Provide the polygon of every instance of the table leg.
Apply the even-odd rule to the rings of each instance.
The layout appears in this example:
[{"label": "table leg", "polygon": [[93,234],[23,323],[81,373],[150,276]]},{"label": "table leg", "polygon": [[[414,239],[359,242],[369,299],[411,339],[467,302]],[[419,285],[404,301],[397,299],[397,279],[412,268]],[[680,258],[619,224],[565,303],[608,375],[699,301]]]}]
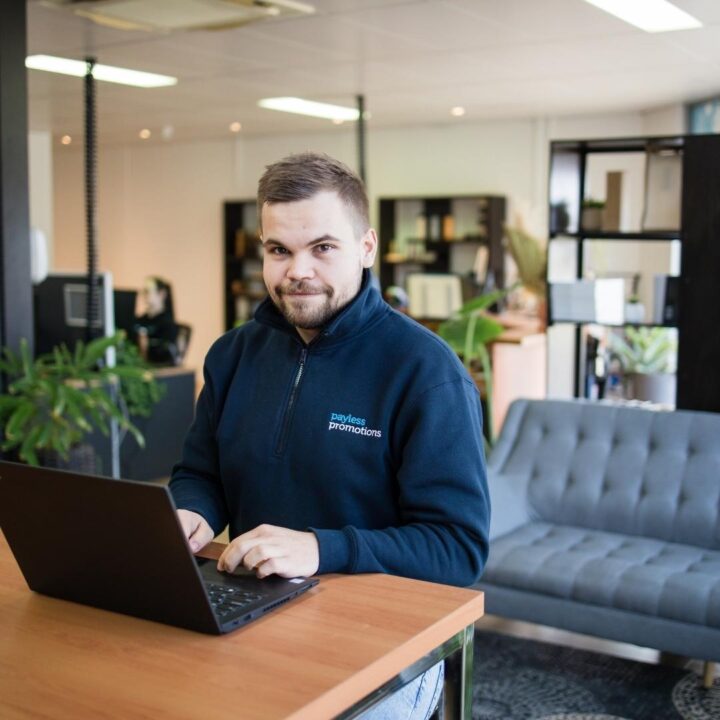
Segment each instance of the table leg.
[{"label": "table leg", "polygon": [[474,626],[470,625],[459,634],[460,646],[445,658],[445,676],[443,710],[442,716],[443,720],[472,720],[472,684]]}]

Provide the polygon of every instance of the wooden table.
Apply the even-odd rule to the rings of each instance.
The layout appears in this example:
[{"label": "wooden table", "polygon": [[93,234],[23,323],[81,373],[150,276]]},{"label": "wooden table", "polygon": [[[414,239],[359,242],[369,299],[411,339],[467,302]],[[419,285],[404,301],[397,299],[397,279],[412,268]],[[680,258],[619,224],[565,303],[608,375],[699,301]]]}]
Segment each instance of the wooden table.
[{"label": "wooden table", "polygon": [[[154,720],[203,718],[320,720],[334,717],[351,718],[446,656],[446,718],[470,718],[473,622],[483,615],[483,594],[475,591],[385,575],[323,576],[318,586],[282,608],[226,636],[209,636],[34,594],[27,587],[6,542],[0,532],[0,719],[35,718],[150,718]],[[216,557],[223,546],[213,545],[207,554]]]}]

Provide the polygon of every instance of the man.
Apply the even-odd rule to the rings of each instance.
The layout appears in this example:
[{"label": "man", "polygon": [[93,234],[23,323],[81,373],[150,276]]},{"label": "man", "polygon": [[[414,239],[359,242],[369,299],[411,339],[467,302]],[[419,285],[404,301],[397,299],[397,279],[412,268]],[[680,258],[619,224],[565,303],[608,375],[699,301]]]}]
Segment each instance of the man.
[{"label": "man", "polygon": [[[441,339],[391,308],[369,284],[377,247],[377,235],[369,226],[367,197],[361,181],[346,166],[324,155],[305,152],[269,166],[258,184],[258,207],[264,253],[263,274],[269,297],[257,310],[254,320],[222,336],[210,349],[204,367],[205,382],[180,463],[174,468],[171,486],[181,523],[194,552],[202,548],[229,523],[231,541],[218,561],[218,568],[230,572],[240,564],[264,577],[273,573],[290,578],[330,572],[384,572],[443,583],[469,585],[479,578],[487,556],[489,508],[482,443],[482,420],[477,390],[456,356]],[[425,717],[439,686],[440,673],[431,671],[403,691],[412,717]]]}]

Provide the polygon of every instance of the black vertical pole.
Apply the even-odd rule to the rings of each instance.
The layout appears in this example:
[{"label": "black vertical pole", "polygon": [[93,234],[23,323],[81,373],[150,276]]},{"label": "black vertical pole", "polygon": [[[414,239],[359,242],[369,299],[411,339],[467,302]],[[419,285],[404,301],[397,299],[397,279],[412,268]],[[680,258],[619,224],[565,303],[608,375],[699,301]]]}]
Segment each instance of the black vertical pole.
[{"label": "black vertical pole", "polygon": [[85,195],[87,250],[87,278],[88,290],[86,339],[90,341],[100,334],[99,312],[99,285],[97,271],[96,218],[96,137],[95,92],[93,70],[96,62],[94,58],[86,58],[87,68],[84,80],[85,102]]},{"label": "black vertical pole", "polygon": [[26,46],[26,2],[1,2],[0,7],[0,345],[17,350],[21,338],[26,338],[32,353],[34,343],[33,322],[33,305],[30,260],[28,155],[27,83],[25,66]]},{"label": "black vertical pole", "polygon": [[[585,195],[587,160],[586,145],[581,143],[579,163],[579,182],[578,233],[576,241],[577,254],[576,259],[576,279],[581,280],[584,275],[584,255],[585,231],[582,225],[582,208]],[[576,323],[575,330],[575,362],[574,385],[574,394],[576,398],[584,397],[586,380],[584,363],[586,362],[585,349],[582,345],[584,337],[582,325]]]},{"label": "black vertical pole", "polygon": [[365,104],[363,95],[357,95],[356,98],[358,112],[357,131],[358,167],[358,174],[365,184],[367,183],[366,174],[366,165],[365,128]]}]

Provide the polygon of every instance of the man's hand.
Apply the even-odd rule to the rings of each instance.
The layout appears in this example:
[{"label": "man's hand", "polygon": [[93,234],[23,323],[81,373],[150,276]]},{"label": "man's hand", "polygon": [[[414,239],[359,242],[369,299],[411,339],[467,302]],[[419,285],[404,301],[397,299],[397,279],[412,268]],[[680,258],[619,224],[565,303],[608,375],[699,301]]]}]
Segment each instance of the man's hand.
[{"label": "man's hand", "polygon": [[315,533],[298,531],[264,524],[235,538],[226,548],[218,561],[218,570],[232,572],[240,563],[249,570],[254,570],[259,579],[274,574],[289,578],[301,576],[311,576],[317,572],[319,565],[319,548]]},{"label": "man's hand", "polygon": [[194,554],[214,539],[214,532],[207,522],[200,514],[190,511],[182,509],[178,509],[177,514],[182,527],[191,549]]}]

